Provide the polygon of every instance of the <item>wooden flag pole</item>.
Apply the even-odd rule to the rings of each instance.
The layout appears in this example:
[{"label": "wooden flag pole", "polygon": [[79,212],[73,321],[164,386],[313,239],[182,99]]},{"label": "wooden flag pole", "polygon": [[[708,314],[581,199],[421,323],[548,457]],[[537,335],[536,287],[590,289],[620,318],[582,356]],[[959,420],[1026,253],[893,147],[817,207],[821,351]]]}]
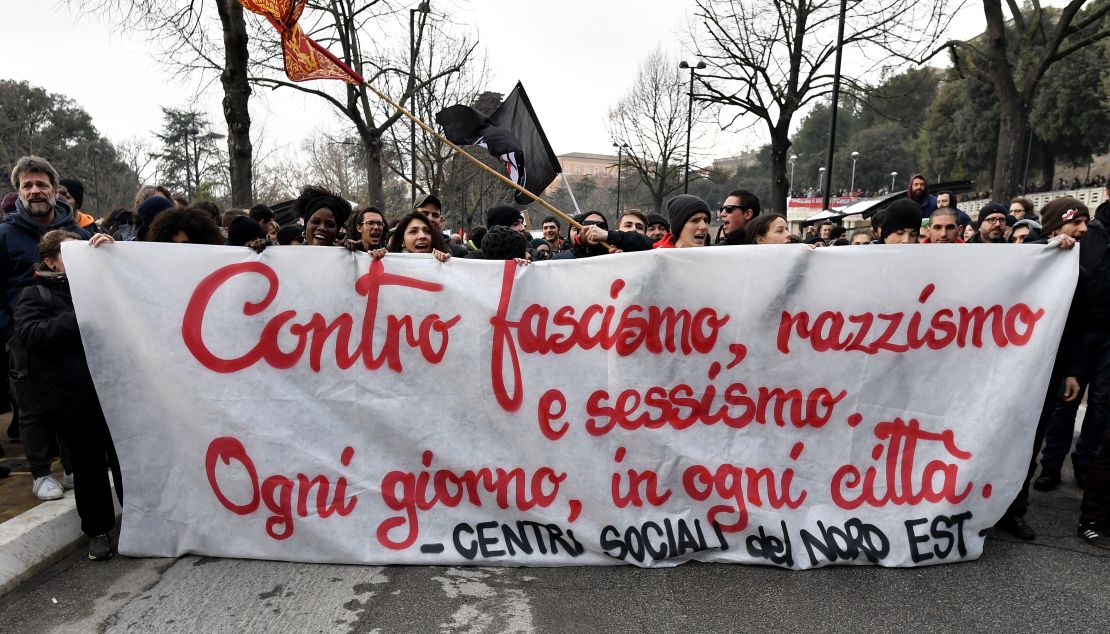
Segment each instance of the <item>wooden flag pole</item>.
[{"label": "wooden flag pole", "polygon": [[[330,59],[378,97],[416,124],[442,142],[448,145],[455,152],[464,156],[476,166],[523,194],[563,219],[570,225],[582,232],[583,226],[570,216],[487,165],[449,140],[385,94],[379,91],[370,84],[360,75],[322,46],[310,39],[309,40],[316,50]],[[606,248],[612,248],[605,241],[597,242]]]}]

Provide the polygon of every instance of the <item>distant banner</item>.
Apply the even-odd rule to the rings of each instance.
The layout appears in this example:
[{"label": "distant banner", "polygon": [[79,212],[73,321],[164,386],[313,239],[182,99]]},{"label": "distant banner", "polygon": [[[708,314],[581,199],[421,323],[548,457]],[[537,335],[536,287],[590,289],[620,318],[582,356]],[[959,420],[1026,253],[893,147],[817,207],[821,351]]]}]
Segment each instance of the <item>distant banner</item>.
[{"label": "distant banner", "polygon": [[[819,210],[823,208],[824,197],[794,197],[788,199],[788,208],[809,208]],[[841,207],[849,205],[860,200],[856,197],[851,197],[843,196],[841,197],[831,197],[829,203],[829,207]]]},{"label": "distant banner", "polygon": [[240,248],[134,243],[92,247],[72,241],[63,248],[90,367],[122,462],[126,491],[119,551],[134,556],[201,555],[331,563],[543,566],[626,563],[670,567],[688,560],[765,564],[802,570],[831,564],[916,566],[975,559],[983,552],[985,534],[1016,495],[1028,464],[1034,430],[1077,276],[1077,254],[1034,245],[912,246],[812,250],[800,245],[667,250],[527,265],[391,254],[378,261],[337,248],[276,247],[259,254]]}]

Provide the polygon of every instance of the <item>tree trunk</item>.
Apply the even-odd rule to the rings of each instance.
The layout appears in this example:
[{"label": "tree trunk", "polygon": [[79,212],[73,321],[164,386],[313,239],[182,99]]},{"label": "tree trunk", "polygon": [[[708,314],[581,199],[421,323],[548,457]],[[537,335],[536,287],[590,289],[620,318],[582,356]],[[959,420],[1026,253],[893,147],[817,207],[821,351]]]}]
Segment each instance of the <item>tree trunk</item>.
[{"label": "tree trunk", "polygon": [[790,145],[788,134],[779,130],[786,131],[785,126],[774,130],[772,134],[771,161],[771,198],[769,207],[774,213],[787,214],[787,201],[790,189],[795,185],[788,181],[786,170],[787,156]]},{"label": "tree trunk", "polygon": [[1027,114],[1018,94],[1000,99],[1001,114],[994,174],[991,197],[994,200],[1008,200],[1017,195],[1024,170],[1024,162],[1027,137]]},{"label": "tree trunk", "polygon": [[225,51],[225,66],[220,78],[224,88],[223,109],[228,131],[227,136],[232,206],[244,208],[251,206],[254,201],[252,179],[253,148],[250,138],[250,119],[248,104],[251,90],[247,77],[248,53],[247,47],[248,41],[242,6],[237,0],[218,0],[217,5],[222,25]]},{"label": "tree trunk", "polygon": [[1056,160],[1055,155],[1055,150],[1052,144],[1040,143],[1041,147],[1040,158],[1040,182],[1050,184],[1054,181]]},{"label": "tree trunk", "polygon": [[367,200],[371,204],[384,209],[385,205],[383,187],[382,155],[383,146],[380,133],[370,130],[360,136],[364,149],[364,158],[367,177]]}]

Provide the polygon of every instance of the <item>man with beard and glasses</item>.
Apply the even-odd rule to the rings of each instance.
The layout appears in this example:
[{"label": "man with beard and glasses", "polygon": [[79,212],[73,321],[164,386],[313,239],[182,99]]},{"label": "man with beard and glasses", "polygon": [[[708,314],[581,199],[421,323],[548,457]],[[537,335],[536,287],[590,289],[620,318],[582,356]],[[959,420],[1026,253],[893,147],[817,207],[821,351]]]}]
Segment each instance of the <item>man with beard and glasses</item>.
[{"label": "man with beard and glasses", "polygon": [[1007,208],[998,202],[991,202],[981,209],[978,216],[979,228],[978,232],[972,236],[968,243],[1004,243],[1007,226]]}]

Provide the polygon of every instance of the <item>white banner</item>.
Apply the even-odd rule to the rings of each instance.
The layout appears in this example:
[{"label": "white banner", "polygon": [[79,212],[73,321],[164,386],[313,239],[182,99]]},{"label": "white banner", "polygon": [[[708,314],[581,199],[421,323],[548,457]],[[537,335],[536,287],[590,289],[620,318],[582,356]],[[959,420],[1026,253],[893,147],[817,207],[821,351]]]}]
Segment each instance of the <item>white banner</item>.
[{"label": "white banner", "polygon": [[798,569],[834,564],[926,565],[978,558],[987,532],[1016,495],[1028,464],[1034,430],[1077,276],[1077,254],[1042,246],[952,245],[810,249],[800,245],[669,250],[518,267],[511,263],[390,255],[378,261],[337,248],[276,247],[259,255],[242,248],[130,243],[99,247],[71,241],[63,249],[90,367],[122,462],[125,493],[120,552],[137,556],[207,555],[311,562],[515,565],[631,564],[662,567],[693,560],[768,564]]}]

